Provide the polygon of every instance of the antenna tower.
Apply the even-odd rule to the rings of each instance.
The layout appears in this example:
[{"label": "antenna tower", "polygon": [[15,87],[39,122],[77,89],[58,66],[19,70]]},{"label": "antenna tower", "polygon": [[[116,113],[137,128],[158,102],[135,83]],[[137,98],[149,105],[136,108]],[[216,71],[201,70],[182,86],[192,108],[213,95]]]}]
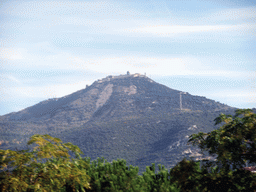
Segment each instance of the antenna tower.
[{"label": "antenna tower", "polygon": [[180,110],[182,110],[182,94],[186,94],[186,92],[180,92]]}]

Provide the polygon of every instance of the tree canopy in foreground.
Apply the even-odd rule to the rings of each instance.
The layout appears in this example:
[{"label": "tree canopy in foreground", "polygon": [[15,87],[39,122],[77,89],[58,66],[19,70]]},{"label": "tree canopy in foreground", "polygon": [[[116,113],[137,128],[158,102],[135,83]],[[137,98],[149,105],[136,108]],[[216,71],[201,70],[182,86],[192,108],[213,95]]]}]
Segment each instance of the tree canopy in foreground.
[{"label": "tree canopy in foreground", "polygon": [[[216,155],[216,161],[205,160],[206,163],[199,169],[197,164],[193,163],[193,161],[188,161],[184,160],[172,169],[172,175],[178,175],[178,183],[181,189],[187,189],[184,191],[196,191],[195,189],[202,191],[256,191],[256,174],[253,174],[243,169],[246,165],[246,162],[253,164],[256,164],[256,115],[249,109],[238,109],[234,116],[221,114],[215,120],[215,125],[222,123],[223,124],[220,128],[207,133],[200,132],[190,136],[189,142],[200,147],[202,151],[207,151],[211,155]],[[179,171],[184,170],[184,167],[188,167],[192,171],[185,173],[187,174],[186,178],[182,180],[182,175],[179,175]]]},{"label": "tree canopy in foreground", "polygon": [[[42,191],[46,192],[53,191],[58,191],[67,185],[74,190],[77,188],[90,188],[89,183],[89,177],[86,173],[86,169],[88,166],[85,161],[82,161],[80,156],[81,152],[78,147],[70,143],[63,143],[60,139],[52,137],[48,135],[33,135],[28,142],[28,145],[35,145],[32,151],[26,150],[17,151],[5,150],[0,150],[0,170],[1,168],[0,177],[2,191]],[[69,151],[75,153],[77,159],[70,159]]]},{"label": "tree canopy in foreground", "polygon": [[217,155],[217,162],[221,164],[223,168],[227,170],[234,169],[239,169],[245,166],[247,161],[250,163],[256,163],[256,115],[249,109],[239,109],[234,116],[222,114],[215,119],[215,125],[222,123],[225,124],[218,129],[217,129],[208,133],[199,132],[198,134],[194,134],[190,136],[189,142],[200,147],[204,151],[208,151],[212,155]]}]

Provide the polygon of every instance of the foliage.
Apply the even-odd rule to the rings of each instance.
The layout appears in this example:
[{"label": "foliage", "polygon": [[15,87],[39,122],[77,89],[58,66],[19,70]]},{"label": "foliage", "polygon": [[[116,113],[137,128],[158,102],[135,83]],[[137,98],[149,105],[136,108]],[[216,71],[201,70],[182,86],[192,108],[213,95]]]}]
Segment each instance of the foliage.
[{"label": "foliage", "polygon": [[[35,147],[34,150],[45,151],[38,155],[42,158],[49,155],[49,154],[56,155],[56,158],[48,159],[43,163],[38,164],[34,162],[30,163],[29,165],[25,163],[21,163],[22,168],[16,167],[11,162],[10,165],[13,165],[13,169],[5,170],[1,175],[2,179],[1,184],[1,191],[76,191],[90,191],[105,192],[109,191],[114,192],[118,191],[143,192],[153,192],[157,191],[162,192],[171,192],[179,191],[176,186],[170,182],[170,173],[162,165],[158,165],[159,169],[159,172],[155,173],[155,164],[147,168],[143,175],[138,175],[139,168],[131,166],[128,167],[125,160],[119,159],[110,163],[103,158],[99,158],[91,162],[89,158],[81,158],[73,160],[73,164],[68,161],[63,157],[68,155],[61,154],[61,158],[57,158],[57,152],[50,149],[48,155],[45,154],[46,151]],[[33,158],[34,154],[23,151],[23,153],[19,152],[20,156],[16,155],[16,159],[25,159],[29,156],[25,162],[29,162],[29,159]],[[66,164],[70,166],[71,170],[67,169]],[[15,160],[9,157],[10,162]],[[18,165],[18,161],[15,161],[16,165]],[[35,161],[40,158],[38,156]],[[82,171],[84,175],[80,175]]]},{"label": "foliage", "polygon": [[120,191],[141,192],[156,191],[163,192],[174,191],[178,190],[170,182],[170,176],[167,170],[161,165],[159,165],[159,172],[155,174],[155,165],[153,164],[149,167],[146,168],[146,172],[144,172],[142,176],[138,175],[139,169],[138,167],[134,167],[130,165],[129,168],[126,164],[126,161],[122,159],[118,159],[111,163],[107,162],[104,158],[99,158],[91,163],[89,158],[83,159],[88,163],[90,163],[90,166],[87,170],[88,175],[92,178],[90,182],[91,188],[89,191],[105,191],[103,192],[112,191]]},{"label": "foliage", "polygon": [[87,169],[87,173],[91,178],[90,185],[91,183],[91,189],[88,191],[139,191],[138,188],[137,182],[138,172],[138,167],[134,167],[130,166],[129,169],[126,165],[126,161],[124,160],[120,160],[114,161],[111,163],[107,162],[104,158],[98,158],[97,160],[90,162],[90,157],[83,160],[89,164],[90,163],[90,167]]},{"label": "foliage", "polygon": [[227,192],[231,191],[234,192],[248,191],[252,191],[256,189],[255,182],[256,177],[248,171],[242,170],[236,170],[234,171],[230,170],[227,172],[220,170],[216,167],[200,166],[201,162],[197,162],[190,160],[183,159],[183,160],[170,170],[170,175],[172,176],[171,183],[176,184],[180,191],[189,192],[195,192],[199,191],[206,192],[214,192],[218,191]]},{"label": "foliage", "polygon": [[[74,191],[79,188],[89,188],[89,177],[86,173],[87,164],[81,160],[80,154],[81,152],[78,147],[70,143],[63,143],[60,139],[52,137],[48,135],[34,135],[29,139],[28,145],[35,145],[32,151],[26,150],[17,151],[5,150],[0,150],[0,168],[1,170],[0,175],[1,179],[0,184],[2,192],[3,191],[58,191],[67,187],[71,188]],[[70,159],[69,151],[75,153],[77,159]]]},{"label": "foliage", "polygon": [[170,170],[170,174],[172,177],[170,181],[177,184],[181,191],[195,191],[195,190],[199,184],[199,182],[201,174],[201,170],[198,162],[191,161],[184,159],[183,160]]},{"label": "foliage", "polygon": [[200,132],[197,134],[191,134],[189,142],[200,147],[202,151],[208,151],[209,154],[217,156],[215,161],[205,160],[205,164],[201,162],[201,168],[197,167],[200,165],[192,160],[189,161],[184,159],[171,170],[171,174],[173,178],[171,181],[177,184],[182,191],[252,191],[256,190],[256,175],[242,169],[245,165],[246,161],[250,163],[256,163],[256,150],[255,146],[256,142],[256,115],[249,109],[242,110],[236,110],[236,114],[234,116],[221,114],[215,120],[216,124],[223,123],[223,126],[216,130],[206,133]]},{"label": "foliage", "polygon": [[[249,163],[256,163],[256,115],[249,109],[239,109],[234,116],[221,114],[215,120],[215,124],[225,123],[223,126],[216,130],[212,131],[208,133],[199,132],[198,134],[191,134],[189,142],[195,145],[198,145],[202,150],[207,151],[212,155],[217,155],[217,163],[221,163],[222,167],[227,170],[232,169],[239,169],[245,166],[246,161],[249,161]],[[242,118],[238,117],[242,115]]]},{"label": "foliage", "polygon": [[153,163],[150,167],[146,167],[146,171],[143,173],[143,177],[145,184],[146,190],[144,191],[155,192],[172,192],[179,191],[176,185],[173,183],[171,181],[172,176],[164,166],[159,164],[158,166],[159,170],[156,174],[155,171],[156,171],[155,167],[155,164]]}]

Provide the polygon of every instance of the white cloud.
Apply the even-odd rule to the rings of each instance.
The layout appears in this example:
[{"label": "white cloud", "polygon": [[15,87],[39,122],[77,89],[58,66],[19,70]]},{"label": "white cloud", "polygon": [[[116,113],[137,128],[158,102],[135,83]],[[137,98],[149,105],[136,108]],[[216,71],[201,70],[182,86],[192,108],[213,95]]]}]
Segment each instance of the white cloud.
[{"label": "white cloud", "polygon": [[219,11],[216,12],[208,16],[212,20],[218,21],[219,20],[227,21],[228,20],[232,20],[249,19],[255,19],[256,17],[256,7],[254,6],[251,7],[239,8],[226,9]]},{"label": "white cloud", "polygon": [[100,73],[107,74],[120,74],[124,73],[128,70],[141,73],[145,72],[151,74],[178,74],[182,73],[182,70],[185,70],[186,66],[185,67],[184,59],[180,58],[167,58],[139,57],[128,56],[124,57],[104,57],[98,58],[86,59],[79,57],[72,57],[68,58],[69,62],[74,68],[93,71]]},{"label": "white cloud", "polygon": [[[146,56],[134,55],[128,52],[125,56],[94,56],[88,55],[80,56],[59,50],[55,48],[46,42],[42,42],[35,45],[33,49],[41,48],[40,52],[44,50],[52,52],[51,54],[41,55],[37,55],[29,53],[33,50],[14,48],[1,48],[3,59],[15,60],[17,54],[22,61],[19,60],[9,65],[5,64],[6,66],[12,69],[13,67],[20,68],[20,70],[29,69],[39,70],[45,68],[48,70],[59,70],[90,71],[107,75],[122,74],[129,70],[134,73],[146,73],[152,75],[172,76],[175,75],[188,75],[211,76],[219,76],[236,77],[247,76],[248,72],[237,71],[230,69],[228,70],[221,67],[213,69],[211,65],[207,65],[208,61],[200,57],[193,56],[175,56],[171,57],[155,56]],[[14,76],[11,80],[15,81]],[[18,78],[15,82],[19,82]],[[211,60],[217,59],[215,57]]]},{"label": "white cloud", "polygon": [[198,69],[200,70],[195,70],[185,71],[184,75],[189,75],[202,76],[206,76],[210,77],[208,76],[216,77],[220,76],[221,77],[244,77],[249,75],[249,73],[244,71],[239,71],[223,70],[202,70]]},{"label": "white cloud", "polygon": [[126,33],[130,33],[150,35],[158,36],[167,37],[180,34],[189,33],[197,33],[214,32],[233,31],[248,30],[256,28],[256,24],[241,24],[239,25],[198,25],[192,26],[194,25],[189,26],[173,25],[159,25],[149,26],[134,28],[128,28],[122,31],[122,32]]},{"label": "white cloud", "polygon": [[104,57],[92,59],[87,59],[80,57],[72,57],[68,58],[70,63],[73,67],[78,69],[94,71],[99,73],[108,74],[123,74],[128,70],[135,73],[145,73],[152,75],[170,76],[177,75],[187,75],[210,76],[242,77],[250,75],[248,71],[240,71],[224,70],[220,69],[216,70],[211,68],[213,66],[206,66],[199,58],[193,57],[173,57],[168,58],[164,57],[127,56],[123,57]]},{"label": "white cloud", "polygon": [[89,56],[78,56],[68,53],[63,52],[53,55],[45,56],[38,56],[36,57],[32,55],[29,62],[19,63],[19,67],[23,69],[29,68],[27,69],[33,68],[37,69],[44,68],[55,70],[77,70],[86,72],[87,71],[93,71],[97,73],[101,73],[106,75],[115,74],[122,74],[129,70],[130,71],[136,73],[146,73],[152,75],[170,76],[177,75],[188,75],[211,76],[218,76],[239,77],[248,75],[247,72],[218,69],[212,69],[212,66],[207,66],[200,58],[188,56],[168,57],[164,57],[158,56],[154,57],[150,56],[137,56],[126,54],[130,56],[118,56],[114,57],[102,56],[95,57]]},{"label": "white cloud", "polygon": [[5,7],[1,10],[0,14],[5,14],[12,15],[29,18],[45,18],[50,17],[58,20],[58,17],[63,15],[66,17],[73,16],[77,16],[87,18],[92,18],[96,19],[103,18],[124,17],[136,15],[140,13],[132,9],[128,9],[121,4],[116,2],[104,1],[95,1],[91,2],[81,1],[30,1],[26,2],[18,2],[20,3],[14,2],[6,3]]},{"label": "white cloud", "polygon": [[9,100],[15,98],[18,94],[20,98],[43,98],[41,99],[48,98],[52,98],[61,97],[72,93],[78,90],[83,89],[84,89],[87,84],[89,84],[89,85],[93,83],[93,81],[81,81],[76,83],[70,84],[57,84],[53,85],[31,86],[27,86],[11,87],[7,87],[3,90],[1,92],[2,96],[4,96],[5,100]]},{"label": "white cloud", "polygon": [[[236,20],[240,18],[256,18],[256,7],[251,7],[236,9],[229,9],[218,11],[205,17],[195,18],[187,18],[185,22],[183,18],[175,17],[171,18],[172,25],[170,25],[170,19],[163,15],[157,18],[147,17],[151,14],[149,10],[145,9],[134,9],[127,3],[123,4],[115,2],[106,2],[101,1],[91,2],[57,1],[38,1],[36,2],[30,1],[21,3],[13,2],[8,4],[1,11],[6,14],[16,15],[20,17],[28,17],[32,19],[26,22],[27,28],[41,28],[45,30],[50,27],[51,30],[66,31],[71,30],[70,25],[75,26],[81,32],[93,34],[97,34],[102,33],[106,34],[131,35],[145,35],[161,37],[171,37],[175,35],[189,33],[221,32],[226,31],[230,32],[255,29],[255,23],[245,23],[233,25],[225,23],[220,25],[216,24],[219,20]],[[38,25],[38,20],[39,18],[40,25]]]},{"label": "white cloud", "polygon": [[0,79],[2,83],[7,83],[9,82],[20,83],[18,84],[22,83],[20,80],[12,75],[8,75],[2,74],[0,75]]},{"label": "white cloud", "polygon": [[24,54],[26,51],[25,49],[21,49],[9,48],[0,48],[0,59],[7,60],[19,60],[24,59]]},{"label": "white cloud", "polygon": [[220,98],[223,102],[228,103],[255,103],[256,101],[256,96],[255,98],[256,90],[256,89],[246,89],[244,90],[239,90],[241,91],[235,90],[227,90],[223,91],[223,90],[219,92],[217,91],[215,91],[211,93],[206,94],[204,94],[208,96],[207,97],[215,99],[215,98],[219,100]]}]

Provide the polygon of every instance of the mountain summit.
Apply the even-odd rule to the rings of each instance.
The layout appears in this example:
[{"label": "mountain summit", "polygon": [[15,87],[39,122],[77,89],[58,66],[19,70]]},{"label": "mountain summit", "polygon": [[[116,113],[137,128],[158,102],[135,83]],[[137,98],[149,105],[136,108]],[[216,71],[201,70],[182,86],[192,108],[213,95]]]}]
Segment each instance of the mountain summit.
[{"label": "mountain summit", "polygon": [[221,113],[230,114],[234,112],[234,108],[209,99],[169,88],[156,82],[144,75],[128,73],[124,75],[114,76],[110,76],[96,81],[90,86],[86,85],[84,89],[63,97],[46,100],[18,112],[8,114],[0,117],[0,126],[1,130],[0,143],[0,148],[20,148],[24,147],[30,136],[34,134],[49,134],[57,137],[61,139],[65,142],[71,142],[80,147],[85,154],[93,159],[102,156],[106,158],[110,161],[117,158],[122,158],[126,159],[128,163],[139,166],[142,168],[154,162],[163,164],[167,167],[171,167],[184,157],[191,156],[196,156],[201,157],[197,150],[187,145],[188,136],[199,131],[207,132],[214,129],[214,119]]},{"label": "mountain summit", "polygon": [[98,119],[105,120],[120,118],[135,117],[146,115],[153,113],[170,113],[184,111],[214,111],[227,110],[232,108],[228,106],[203,97],[190,95],[191,94],[169,88],[156,82],[144,75],[138,74],[130,74],[127,71],[127,75],[111,76],[95,81],[91,86],[86,85],[86,88],[69,95],[59,98],[48,99],[18,112],[5,115],[0,118],[4,121],[15,121],[44,122],[50,126],[65,127],[69,127],[80,126],[89,121]]}]

